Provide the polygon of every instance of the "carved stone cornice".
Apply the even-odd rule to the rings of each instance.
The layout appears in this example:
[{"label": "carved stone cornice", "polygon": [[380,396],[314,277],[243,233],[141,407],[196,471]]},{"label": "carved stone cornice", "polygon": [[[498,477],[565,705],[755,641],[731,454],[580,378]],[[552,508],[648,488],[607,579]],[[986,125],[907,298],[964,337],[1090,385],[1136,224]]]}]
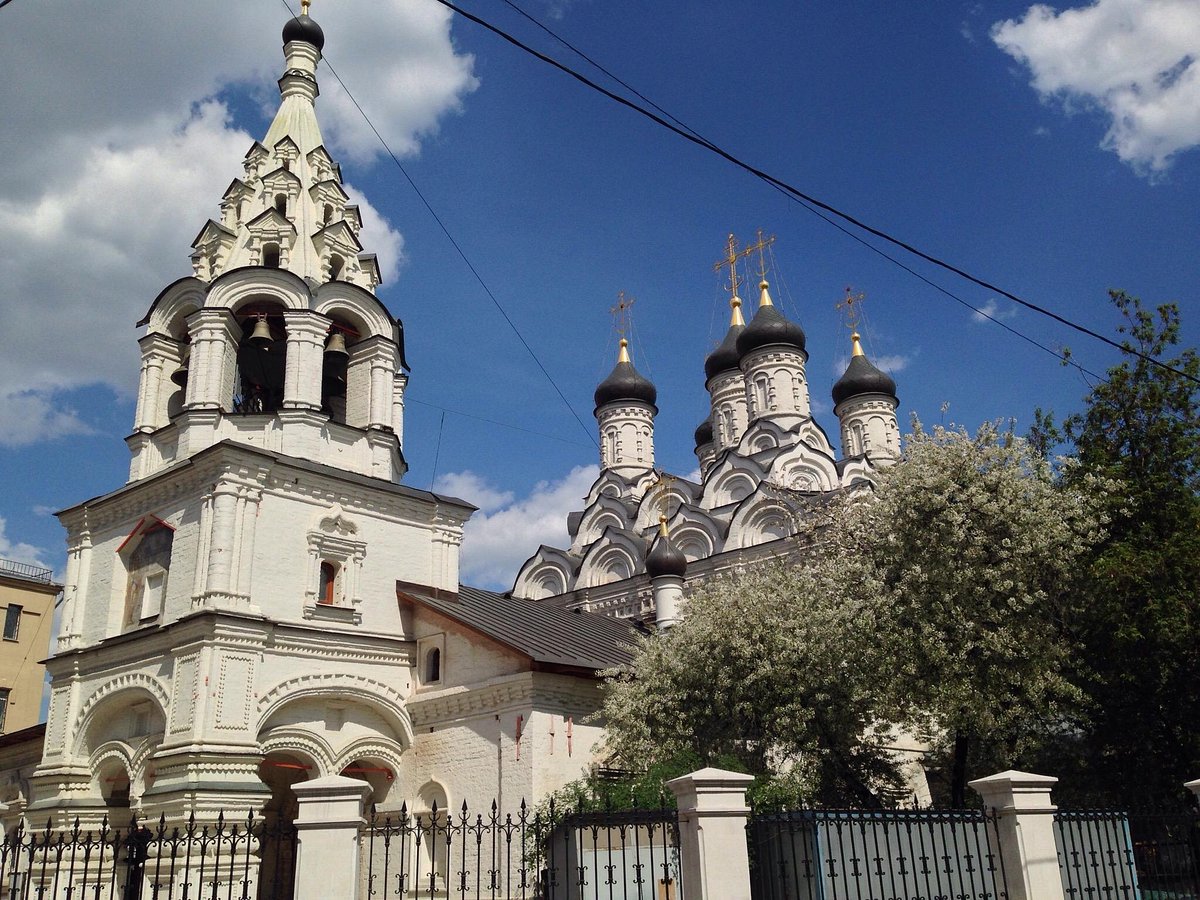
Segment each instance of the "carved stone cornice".
[{"label": "carved stone cornice", "polygon": [[590,679],[527,672],[466,686],[460,686],[412,696],[408,699],[408,708],[415,728],[443,725],[458,721],[515,709],[531,708],[537,711],[573,714],[591,713],[600,707],[601,693],[599,686]]}]

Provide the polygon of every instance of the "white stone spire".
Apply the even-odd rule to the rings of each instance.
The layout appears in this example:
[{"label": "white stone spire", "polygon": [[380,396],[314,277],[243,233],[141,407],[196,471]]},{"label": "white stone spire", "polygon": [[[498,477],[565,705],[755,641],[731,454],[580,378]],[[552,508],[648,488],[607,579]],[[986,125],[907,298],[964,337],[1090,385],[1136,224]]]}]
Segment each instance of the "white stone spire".
[{"label": "white stone spire", "polygon": [[294,19],[284,31],[285,70],[279,82],[282,103],[263,141],[254,143],[244,159],[244,177],[233,180],[222,199],[220,221],[209,220],[193,244],[192,264],[196,277],[209,281],[234,268],[258,265],[281,268],[320,284],[339,279],[373,291],[381,279],[374,254],[364,253],[358,235],[362,224],[357,206],[347,204],[348,197],[342,186],[340,168],[324,147],[314,105],[319,92],[316,77],[323,39],[317,24],[304,16]]}]

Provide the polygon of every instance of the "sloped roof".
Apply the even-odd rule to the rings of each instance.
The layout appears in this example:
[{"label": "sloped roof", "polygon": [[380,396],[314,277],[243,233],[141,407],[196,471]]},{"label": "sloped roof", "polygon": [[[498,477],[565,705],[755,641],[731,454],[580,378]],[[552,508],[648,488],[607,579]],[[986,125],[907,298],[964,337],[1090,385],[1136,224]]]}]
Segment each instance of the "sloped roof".
[{"label": "sloped roof", "polygon": [[628,623],[606,616],[562,608],[461,585],[458,594],[419,588],[413,585],[397,584],[397,594],[445,616],[530,658],[536,667],[582,669],[594,672],[632,662],[632,654],[628,647],[633,644],[637,631]]}]

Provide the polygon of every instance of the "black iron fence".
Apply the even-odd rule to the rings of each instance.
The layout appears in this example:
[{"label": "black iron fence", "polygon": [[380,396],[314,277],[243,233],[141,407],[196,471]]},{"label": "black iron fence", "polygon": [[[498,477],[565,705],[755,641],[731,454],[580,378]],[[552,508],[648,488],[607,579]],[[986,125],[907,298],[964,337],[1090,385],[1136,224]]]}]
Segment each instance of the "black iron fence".
[{"label": "black iron fence", "polygon": [[1060,810],[1055,813],[1055,835],[1065,900],[1200,900],[1200,813],[1184,811],[1172,812],[1127,812],[1108,810]]},{"label": "black iron fence", "polygon": [[151,828],[132,819],[127,827],[113,827],[104,819],[95,829],[82,828],[77,819],[71,828],[28,830],[19,825],[5,837],[0,852],[0,897],[7,900],[177,900],[288,900],[292,895],[296,841],[296,829],[289,824],[268,822],[251,814],[239,821],[226,821],[223,815],[211,822],[200,822],[193,816],[185,823],[170,826],[164,816]]},{"label": "black iron fence", "polygon": [[757,900],[1006,900],[1008,895],[1004,869],[998,851],[995,815],[979,810],[803,810],[752,816],[749,826],[752,896]]},{"label": "black iron fence", "polygon": [[373,812],[362,835],[363,858],[359,894],[360,898],[443,898],[512,900],[681,900],[678,821],[675,809],[587,812],[561,811],[553,805],[535,811],[522,804],[517,814],[501,814],[494,803],[487,814],[472,814],[465,803],[458,813],[436,809],[410,814],[406,806],[393,815]]}]

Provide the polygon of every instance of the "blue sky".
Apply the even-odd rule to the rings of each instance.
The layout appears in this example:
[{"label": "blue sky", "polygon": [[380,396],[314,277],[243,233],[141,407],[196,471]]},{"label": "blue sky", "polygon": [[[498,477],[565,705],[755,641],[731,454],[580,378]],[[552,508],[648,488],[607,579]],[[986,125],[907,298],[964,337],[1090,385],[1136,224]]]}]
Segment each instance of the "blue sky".
[{"label": "blue sky", "polygon": [[[727,326],[727,297],[713,268],[731,231],[744,243],[760,228],[776,237],[771,281],[776,302],[806,329],[817,418],[837,442],[828,391],[848,356],[847,332],[835,307],[848,284],[867,295],[866,352],[894,370],[904,415],[969,424],[1009,416],[1025,428],[1036,405],[1071,412],[1088,389],[1081,375],[945,297],[753,178],[579,85],[428,0],[316,0],[312,12],[327,32],[326,54],[587,426],[581,429],[409,186],[322,68],[318,113],[346,178],[374,209],[365,241],[394,272],[379,294],[405,324],[412,375],[406,427],[407,484],[437,484],[482,506],[463,552],[467,579],[501,588],[538,542],[555,540],[595,470],[591,392],[615,361],[611,308],[621,290],[634,297],[633,360],[658,385],[657,463],[683,475],[695,469],[691,433],[707,412],[701,361]],[[742,10],[707,0],[676,4],[597,0],[523,0],[523,8],[710,140],[791,184],[1007,289],[1109,335],[1117,323],[1105,297],[1110,286],[1184,308],[1186,343],[1199,342],[1197,220],[1200,201],[1200,1],[1110,0],[1051,8],[1019,3],[757,3]],[[0,106],[5,112],[0,197],[0,467],[5,472],[0,556],[62,565],[62,530],[48,513],[123,484],[136,383],[136,320],[162,286],[189,271],[188,246],[269,118],[282,61],[278,33],[288,14],[279,0],[157,3],[153,18],[134,0],[97,6],[80,0],[16,0],[0,11]],[[958,279],[905,258],[920,273],[1048,346],[1068,345],[1084,366],[1103,373],[1114,352]],[[603,77],[498,0],[463,0],[464,6],[599,80]]]}]

